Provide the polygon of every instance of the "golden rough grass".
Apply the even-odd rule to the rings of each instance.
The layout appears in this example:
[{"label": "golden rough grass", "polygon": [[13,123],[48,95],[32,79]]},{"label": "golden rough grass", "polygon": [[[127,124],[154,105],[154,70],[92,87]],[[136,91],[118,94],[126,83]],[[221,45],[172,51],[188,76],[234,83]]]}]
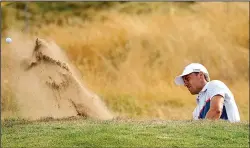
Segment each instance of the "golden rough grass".
[{"label": "golden rough grass", "polygon": [[173,6],[167,12],[163,9],[157,8],[153,12],[145,14],[128,14],[119,12],[115,9],[101,11],[96,17],[105,18],[100,20],[81,22],[78,21],[81,27],[75,27],[74,25],[60,26],[53,24],[44,26],[39,30],[32,28],[36,35],[53,39],[60,46],[65,49],[75,65],[79,68],[88,86],[100,95],[101,95],[111,109],[122,115],[137,117],[156,117],[166,119],[190,119],[195,105],[195,96],[191,96],[185,88],[175,86],[174,81],[175,76],[181,73],[183,67],[192,62],[199,62],[206,66],[210,73],[211,79],[219,79],[226,83],[230,88],[234,94],[243,120],[249,120],[249,101],[248,84],[249,78],[248,74],[249,40],[249,10],[248,3],[240,3],[232,2],[228,3],[218,2],[205,2],[196,4],[188,9],[178,9]]}]

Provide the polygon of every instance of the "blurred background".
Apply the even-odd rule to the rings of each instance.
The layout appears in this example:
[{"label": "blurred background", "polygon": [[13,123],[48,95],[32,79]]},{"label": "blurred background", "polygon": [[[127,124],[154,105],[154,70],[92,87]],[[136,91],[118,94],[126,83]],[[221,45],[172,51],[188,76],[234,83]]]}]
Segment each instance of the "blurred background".
[{"label": "blurred background", "polygon": [[[5,40],[11,30],[13,34],[20,32],[25,36],[37,36],[41,38],[52,39],[65,51],[71,60],[79,69],[86,84],[103,99],[112,111],[121,116],[136,118],[155,118],[177,120],[191,119],[193,110],[196,105],[195,98],[183,87],[175,86],[174,81],[175,76],[179,75],[187,64],[194,62],[198,62],[204,65],[210,73],[211,79],[218,79],[227,84],[235,95],[236,102],[239,108],[242,120],[249,120],[249,3],[245,2],[1,2],[2,19],[1,23],[2,35],[1,33],[2,65],[6,64],[4,54],[6,45]],[[4,71],[1,67],[2,79],[1,97],[2,111],[10,111],[16,108],[11,91],[4,82]]]}]

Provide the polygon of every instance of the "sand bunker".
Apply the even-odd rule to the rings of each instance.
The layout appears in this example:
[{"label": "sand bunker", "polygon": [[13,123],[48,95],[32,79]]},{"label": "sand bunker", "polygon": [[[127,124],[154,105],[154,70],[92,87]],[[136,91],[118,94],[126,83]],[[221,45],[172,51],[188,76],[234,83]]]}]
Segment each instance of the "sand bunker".
[{"label": "sand bunker", "polygon": [[11,54],[9,57],[11,60],[11,68],[9,68],[11,89],[14,93],[14,97],[17,102],[18,112],[18,117],[26,118],[34,120],[46,117],[59,118],[71,117],[80,115],[98,119],[102,119],[104,120],[113,118],[113,116],[99,96],[87,89],[80,77],[79,72],[71,63],[64,52],[53,42],[48,42],[42,39],[37,39],[32,49],[23,49],[16,47],[11,49]]}]

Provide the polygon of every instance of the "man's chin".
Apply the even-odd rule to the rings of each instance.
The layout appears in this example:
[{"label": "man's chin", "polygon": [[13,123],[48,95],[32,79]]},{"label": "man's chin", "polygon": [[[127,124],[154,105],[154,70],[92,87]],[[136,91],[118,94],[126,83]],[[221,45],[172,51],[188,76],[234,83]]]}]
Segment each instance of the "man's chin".
[{"label": "man's chin", "polygon": [[196,95],[197,93],[190,91],[189,91],[191,95]]}]

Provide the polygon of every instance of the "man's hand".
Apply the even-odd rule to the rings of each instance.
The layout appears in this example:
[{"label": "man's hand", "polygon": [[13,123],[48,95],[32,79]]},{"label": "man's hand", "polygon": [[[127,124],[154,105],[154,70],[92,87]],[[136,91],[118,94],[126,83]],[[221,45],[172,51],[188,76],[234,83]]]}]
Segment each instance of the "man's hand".
[{"label": "man's hand", "polygon": [[224,98],[220,95],[215,95],[211,100],[210,104],[210,108],[206,115],[206,119],[216,120],[219,119],[222,113]]}]

